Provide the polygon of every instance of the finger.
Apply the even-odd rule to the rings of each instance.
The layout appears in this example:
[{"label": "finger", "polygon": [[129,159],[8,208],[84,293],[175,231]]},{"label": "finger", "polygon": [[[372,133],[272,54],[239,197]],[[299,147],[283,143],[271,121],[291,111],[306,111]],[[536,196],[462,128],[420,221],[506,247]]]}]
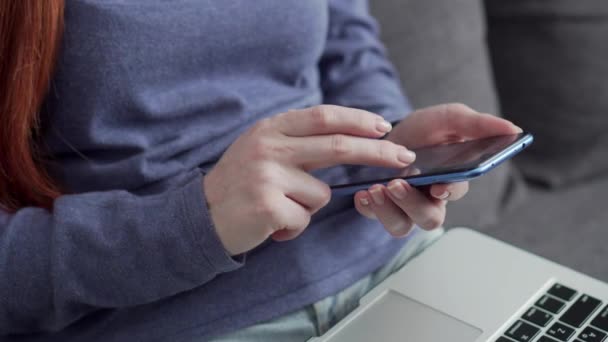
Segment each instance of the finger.
[{"label": "finger", "polygon": [[403,180],[399,179],[389,182],[386,192],[396,205],[400,207],[413,221],[421,227],[428,230],[436,228],[442,225],[445,218],[445,205],[444,201],[430,198],[411,186]]},{"label": "finger", "polygon": [[317,135],[334,134],[343,134],[373,138],[377,138],[383,136],[391,130],[392,126],[382,116],[362,110],[344,107],[328,105],[322,105],[300,110],[294,110],[277,115],[274,119],[280,131],[287,136],[297,137]]},{"label": "finger", "polygon": [[453,201],[458,200],[465,196],[468,191],[469,187],[469,182],[459,182],[457,183],[439,184],[435,184],[431,186],[430,191],[431,196],[437,199],[442,200]]},{"label": "finger", "polygon": [[416,128],[425,127],[433,128],[432,131],[424,129],[412,129],[407,135],[400,138],[403,144],[411,148],[446,143],[462,141],[467,139],[471,139],[502,135],[516,134],[522,132],[521,128],[504,119],[493,116],[489,114],[482,114],[477,112],[469,107],[462,104],[454,103],[444,104],[421,109],[411,114],[406,118],[407,124],[415,123]]},{"label": "finger", "polygon": [[377,218],[370,205],[372,201],[371,197],[367,191],[358,191],[354,197],[354,201],[356,210],[362,215],[368,218],[373,219],[377,219]]},{"label": "finger", "polygon": [[291,154],[295,163],[306,170],[311,170],[343,164],[380,166],[387,167],[406,167],[415,160],[415,154],[403,146],[394,143],[386,140],[380,140],[349,136],[338,134],[331,135],[297,138],[293,138],[288,142],[296,153]]},{"label": "finger", "polygon": [[513,134],[521,132],[521,129],[507,120],[488,114],[483,114],[476,111],[465,105],[457,103],[450,103],[431,107],[421,111],[435,114],[427,116],[433,126],[431,127],[440,127],[444,132],[457,137],[477,138],[508,134]]},{"label": "finger", "polygon": [[385,186],[378,184],[369,188],[369,193],[372,200],[369,205],[377,218],[391,235],[395,237],[404,237],[410,232],[413,226],[413,222],[404,211],[393,202],[391,198],[387,195]]},{"label": "finger", "polygon": [[298,230],[283,229],[278,231],[277,231],[271,235],[271,238],[275,241],[279,242],[291,240],[295,238],[301,234],[303,232]]},{"label": "finger", "polygon": [[283,178],[283,185],[286,196],[306,208],[307,208],[310,214],[314,214],[328,203],[331,198],[331,190],[329,186],[311,175],[299,169],[294,168],[290,170],[289,175]]},{"label": "finger", "polygon": [[472,139],[511,134],[521,133],[522,130],[506,120],[489,114],[464,112],[462,113],[444,112],[444,116],[446,132],[449,136],[467,139]]},{"label": "finger", "polygon": [[[311,216],[307,209],[287,197],[283,196],[283,199],[271,204],[273,206],[273,210],[269,213],[270,217],[270,222],[273,222],[272,233],[271,237],[275,240],[275,236],[281,241],[292,239],[301,234],[310,222]],[[277,233],[285,230],[290,232]]]}]

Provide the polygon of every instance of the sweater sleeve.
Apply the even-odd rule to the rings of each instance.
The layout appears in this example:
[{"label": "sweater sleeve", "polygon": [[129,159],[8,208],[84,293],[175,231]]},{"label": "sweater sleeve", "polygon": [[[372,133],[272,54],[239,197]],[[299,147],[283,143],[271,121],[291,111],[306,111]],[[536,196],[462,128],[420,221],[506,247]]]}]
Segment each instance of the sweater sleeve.
[{"label": "sweater sleeve", "polygon": [[182,183],[163,193],[144,196],[138,196],[126,191],[111,191],[61,196],[56,200],[52,212],[37,208],[24,208],[12,214],[0,211],[0,335],[59,330],[87,314],[99,309],[132,306],[155,301],[204,284],[220,273],[232,271],[242,264],[229,256],[216,234],[206,206],[201,172],[196,171],[186,177]]},{"label": "sweater sleeve", "polygon": [[395,121],[403,118],[411,109],[409,104],[402,92],[397,74],[394,68],[387,58],[386,51],[379,38],[377,22],[369,15],[368,0],[329,0],[329,26],[326,46],[320,63],[321,79],[325,103],[365,109],[385,116],[388,121]]}]

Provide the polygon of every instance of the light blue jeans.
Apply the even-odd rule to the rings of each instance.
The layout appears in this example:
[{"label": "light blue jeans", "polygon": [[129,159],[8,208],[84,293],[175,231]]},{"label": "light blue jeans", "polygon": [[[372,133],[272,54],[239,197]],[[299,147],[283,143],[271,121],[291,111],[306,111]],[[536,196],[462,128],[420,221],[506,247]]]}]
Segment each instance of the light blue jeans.
[{"label": "light blue jeans", "polygon": [[283,316],[273,320],[257,324],[241,330],[210,340],[214,342],[256,342],[261,341],[302,342],[316,336],[320,336],[352,311],[358,306],[360,298],[362,297],[391,274],[398,270],[412,258],[418,254],[435,241],[443,234],[443,229],[437,229],[429,232],[417,229],[406,245],[392,260],[376,271],[370,274],[339,293],[321,300],[298,311]]}]

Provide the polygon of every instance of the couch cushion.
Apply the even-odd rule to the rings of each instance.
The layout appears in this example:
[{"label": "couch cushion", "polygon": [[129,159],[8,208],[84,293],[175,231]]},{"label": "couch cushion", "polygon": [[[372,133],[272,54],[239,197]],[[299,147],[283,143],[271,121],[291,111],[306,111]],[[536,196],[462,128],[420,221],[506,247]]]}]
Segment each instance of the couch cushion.
[{"label": "couch cushion", "polygon": [[404,87],[414,106],[419,108],[444,102],[463,102],[478,110],[495,113],[497,109],[497,105],[494,87],[489,70],[487,51],[485,44],[485,30],[483,14],[479,0],[436,0],[430,1],[408,0],[374,0],[370,2],[372,12],[381,23],[382,38],[387,46],[393,62],[401,74]]},{"label": "couch cushion", "polygon": [[[406,93],[416,108],[447,102],[463,102],[480,111],[497,113],[497,103],[490,71],[485,41],[485,31],[483,13],[480,0],[435,0],[431,1],[409,0],[372,0],[370,3],[372,12],[380,22],[382,31],[382,38],[388,48],[390,57],[399,71]],[[477,180],[472,182],[469,196],[450,205],[448,212],[447,225],[460,225],[483,226],[496,222],[499,212],[504,205],[518,196],[511,196],[511,167],[507,164]]]},{"label": "couch cushion", "polygon": [[489,40],[503,114],[536,135],[536,142],[517,161],[526,177],[546,185],[556,187],[583,181],[602,174],[608,174],[608,79],[608,0],[488,0],[487,5],[489,28]]},{"label": "couch cushion", "polygon": [[608,230],[606,226],[608,219],[608,212],[605,207],[605,195],[608,191],[608,177],[602,177],[573,187],[557,189],[536,188],[529,187],[525,202],[505,212],[499,224],[484,228],[483,232],[527,250],[597,278],[608,282]]}]

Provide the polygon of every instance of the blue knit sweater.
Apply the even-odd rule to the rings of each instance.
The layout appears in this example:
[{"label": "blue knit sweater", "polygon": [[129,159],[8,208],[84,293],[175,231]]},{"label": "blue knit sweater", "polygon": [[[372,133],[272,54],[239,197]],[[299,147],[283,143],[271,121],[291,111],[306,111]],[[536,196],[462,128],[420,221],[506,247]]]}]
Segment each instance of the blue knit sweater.
[{"label": "blue knit sweater", "polygon": [[[52,212],[32,207],[10,214],[0,211],[0,340],[50,341],[190,341],[228,332],[293,311],[341,290],[385,263],[405,242],[391,238],[377,222],[360,217],[352,207],[352,199],[337,199],[315,216],[303,236],[285,243],[267,242],[241,258],[230,258],[218,239],[206,205],[202,178],[236,137],[256,121],[287,110],[325,103],[363,108],[385,115],[390,122],[403,117],[409,109],[377,35],[377,29],[364,0],[66,0],[65,33],[57,71],[41,117],[43,146],[52,159],[47,168],[68,194],[57,199]],[[321,178],[341,176],[339,170],[330,174],[319,172]]]}]

